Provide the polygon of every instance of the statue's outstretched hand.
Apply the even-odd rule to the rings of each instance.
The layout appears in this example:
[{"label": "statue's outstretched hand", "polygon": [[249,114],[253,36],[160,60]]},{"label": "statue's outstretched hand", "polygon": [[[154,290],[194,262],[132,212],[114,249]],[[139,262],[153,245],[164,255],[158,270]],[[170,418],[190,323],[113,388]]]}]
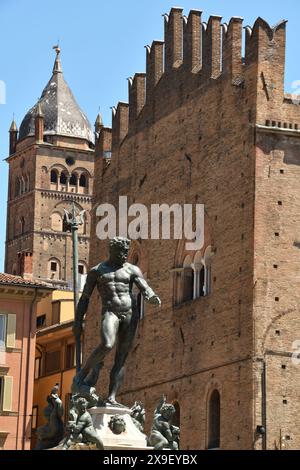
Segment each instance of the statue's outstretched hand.
[{"label": "statue's outstretched hand", "polygon": [[149,300],[149,302],[150,304],[159,306],[161,305],[161,301],[159,297],[156,295],[152,296]]},{"label": "statue's outstretched hand", "polygon": [[72,330],[75,337],[80,337],[82,333],[83,329],[82,327],[82,323],[77,321],[74,321],[73,327]]}]

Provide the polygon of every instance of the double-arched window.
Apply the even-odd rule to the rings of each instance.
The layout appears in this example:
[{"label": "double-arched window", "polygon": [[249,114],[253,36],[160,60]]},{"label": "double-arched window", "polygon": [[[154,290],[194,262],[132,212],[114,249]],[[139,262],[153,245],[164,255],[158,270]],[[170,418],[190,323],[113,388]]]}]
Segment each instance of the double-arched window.
[{"label": "double-arched window", "polygon": [[212,255],[213,255],[211,246],[206,248],[204,253],[201,251],[186,255],[184,259],[181,267],[175,269],[175,303],[178,304],[207,296],[211,293],[211,269]]},{"label": "double-arched window", "polygon": [[17,176],[15,180],[15,186],[14,193],[15,197],[17,197],[29,191],[30,189],[30,179],[29,175],[20,175],[22,176]]}]

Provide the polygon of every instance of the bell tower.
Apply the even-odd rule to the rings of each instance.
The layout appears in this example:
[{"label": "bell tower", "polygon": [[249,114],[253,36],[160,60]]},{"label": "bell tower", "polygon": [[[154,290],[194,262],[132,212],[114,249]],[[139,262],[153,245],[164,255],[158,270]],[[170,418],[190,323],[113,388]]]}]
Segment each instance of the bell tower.
[{"label": "bell tower", "polygon": [[73,201],[80,211],[85,210],[85,220],[79,231],[79,264],[78,269],[80,274],[86,274],[89,254],[90,226],[90,211],[92,203],[94,168],[94,132],[87,118],[78,105],[63,75],[59,47],[55,46],[56,55],[51,78],[42,93],[37,103],[27,112],[18,131],[16,121],[12,122],[9,132],[10,145],[7,161],[9,165],[9,181],[7,219],[6,252],[5,272],[45,280],[60,288],[69,288],[72,277],[72,247],[71,234],[64,216],[64,209],[70,209]]}]

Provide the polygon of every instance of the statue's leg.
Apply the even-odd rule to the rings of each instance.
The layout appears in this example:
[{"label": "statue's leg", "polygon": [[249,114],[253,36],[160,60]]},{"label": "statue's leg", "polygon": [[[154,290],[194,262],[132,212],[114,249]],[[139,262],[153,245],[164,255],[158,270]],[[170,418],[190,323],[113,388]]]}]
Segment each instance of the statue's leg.
[{"label": "statue's leg", "polygon": [[[113,347],[115,343],[118,330],[119,326],[119,320],[117,316],[110,312],[105,312],[102,317],[101,330],[101,343],[91,354],[84,365],[81,370],[76,377],[77,381],[82,382],[92,370],[102,363],[106,355],[110,352]],[[98,373],[101,372],[99,368]]]},{"label": "statue's leg", "polygon": [[112,403],[116,402],[116,396],[119,389],[123,381],[125,368],[125,362],[132,346],[134,338],[138,323],[138,315],[134,313],[129,315],[124,319],[120,325],[119,330],[115,360],[114,365],[111,371],[110,376],[110,381],[109,394],[108,401]]},{"label": "statue's leg", "polygon": [[90,371],[88,375],[85,379],[85,384],[86,384],[91,387],[95,387],[97,383],[101,369],[103,368],[104,362],[100,362]]}]

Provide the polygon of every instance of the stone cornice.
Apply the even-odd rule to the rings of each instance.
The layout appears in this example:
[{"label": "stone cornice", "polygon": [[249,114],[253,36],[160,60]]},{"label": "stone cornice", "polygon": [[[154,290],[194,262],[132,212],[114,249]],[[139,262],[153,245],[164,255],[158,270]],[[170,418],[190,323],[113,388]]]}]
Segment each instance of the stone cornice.
[{"label": "stone cornice", "polygon": [[74,193],[59,191],[42,189],[38,188],[36,191],[41,193],[42,197],[46,197],[48,198],[74,201],[81,202],[91,202],[92,198],[92,195],[88,194],[87,195],[83,194]]}]

